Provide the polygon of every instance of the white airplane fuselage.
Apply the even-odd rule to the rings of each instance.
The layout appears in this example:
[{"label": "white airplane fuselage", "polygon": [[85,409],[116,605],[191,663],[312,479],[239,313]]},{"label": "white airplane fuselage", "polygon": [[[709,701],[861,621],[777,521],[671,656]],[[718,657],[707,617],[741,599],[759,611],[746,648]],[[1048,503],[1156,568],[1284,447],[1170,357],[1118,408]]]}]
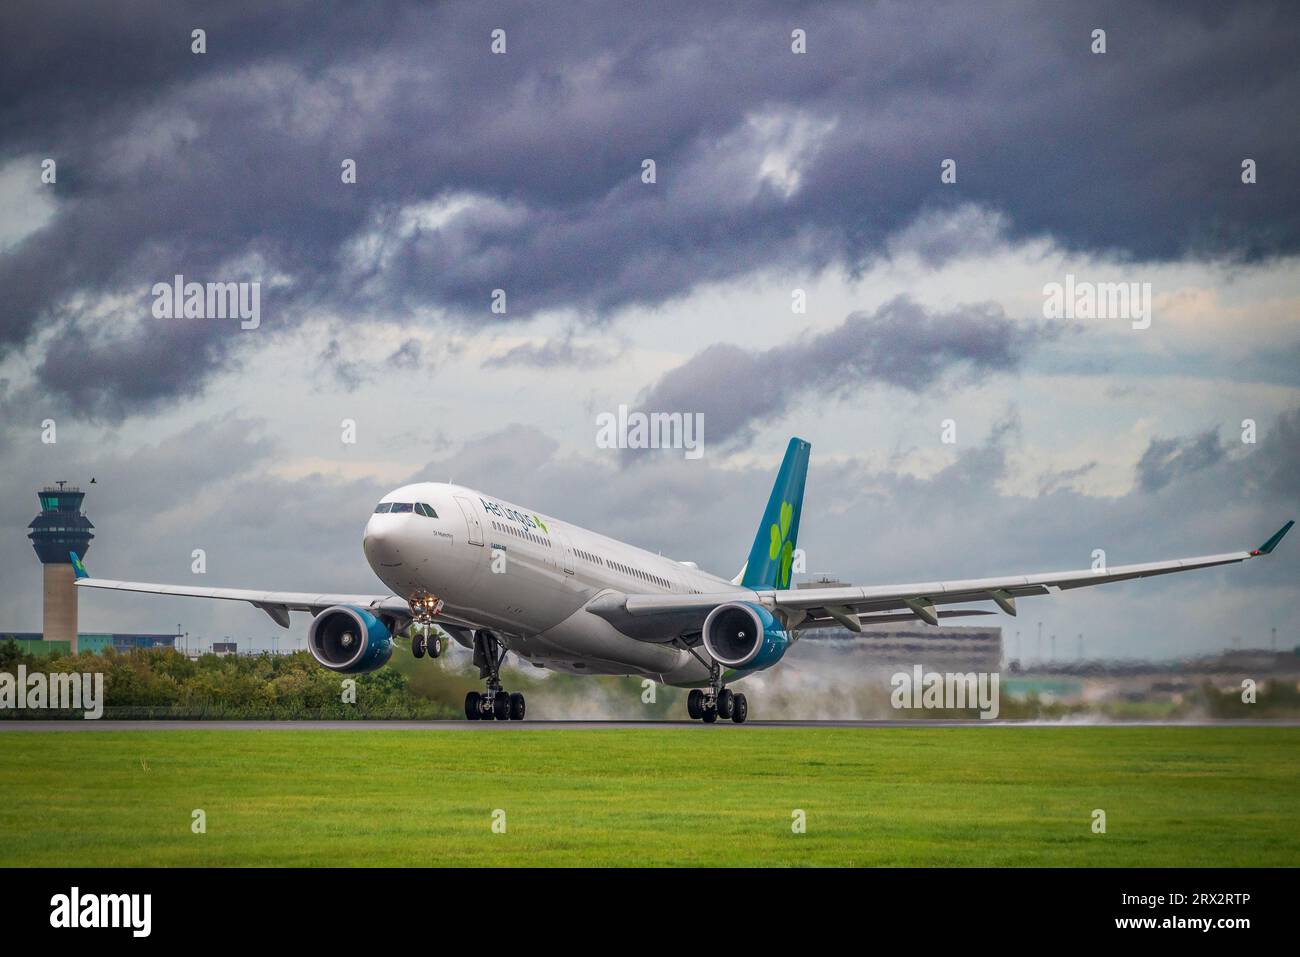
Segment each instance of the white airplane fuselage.
[{"label": "white airplane fuselage", "polygon": [[691,653],[674,645],[632,638],[585,608],[591,600],[606,591],[641,594],[735,593],[734,583],[679,562],[469,488],[441,483],[418,483],[397,488],[382,499],[379,506],[427,504],[434,517],[421,510],[376,513],[368,520],[363,540],[364,555],[375,573],[393,593],[408,600],[428,596],[443,600],[443,614],[491,629],[510,651],[534,665],[575,674],[637,675],[680,686],[706,682],[709,672]]}]

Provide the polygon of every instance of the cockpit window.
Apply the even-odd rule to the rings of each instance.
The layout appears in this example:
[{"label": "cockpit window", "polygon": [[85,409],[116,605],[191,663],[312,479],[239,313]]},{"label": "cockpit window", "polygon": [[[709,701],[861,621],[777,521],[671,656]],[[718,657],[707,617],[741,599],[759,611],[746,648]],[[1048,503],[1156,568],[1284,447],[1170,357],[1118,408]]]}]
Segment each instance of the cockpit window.
[{"label": "cockpit window", "polygon": [[425,503],[417,502],[415,505],[415,511],[418,513],[427,517],[436,518],[438,517],[437,513],[432,507]]},{"label": "cockpit window", "polygon": [[413,503],[404,503],[397,502],[392,503],[391,512],[396,513],[402,512],[409,513],[413,511]]},{"label": "cockpit window", "polygon": [[389,513],[392,503],[382,502],[377,505],[374,511],[375,514]]}]

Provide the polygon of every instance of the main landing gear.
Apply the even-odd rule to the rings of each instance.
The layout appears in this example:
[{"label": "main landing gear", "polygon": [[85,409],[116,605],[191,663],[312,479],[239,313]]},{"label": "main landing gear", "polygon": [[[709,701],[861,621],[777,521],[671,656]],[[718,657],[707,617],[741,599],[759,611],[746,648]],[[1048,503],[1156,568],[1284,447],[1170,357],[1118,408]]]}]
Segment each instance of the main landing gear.
[{"label": "main landing gear", "polygon": [[742,693],[736,693],[722,686],[720,667],[715,662],[710,667],[710,683],[707,689],[694,689],[690,691],[687,701],[688,716],[694,720],[702,720],[707,724],[716,723],[719,718],[729,719],[738,724],[746,722],[748,714],[747,697]]},{"label": "main landing gear", "polygon": [[479,667],[480,677],[488,679],[486,693],[472,691],[467,694],[465,700],[465,713],[468,720],[522,720],[525,716],[525,699],[521,693],[508,693],[502,689],[499,673],[500,666],[504,661],[507,651],[502,642],[489,631],[477,631],[474,636],[473,651],[473,663]]}]

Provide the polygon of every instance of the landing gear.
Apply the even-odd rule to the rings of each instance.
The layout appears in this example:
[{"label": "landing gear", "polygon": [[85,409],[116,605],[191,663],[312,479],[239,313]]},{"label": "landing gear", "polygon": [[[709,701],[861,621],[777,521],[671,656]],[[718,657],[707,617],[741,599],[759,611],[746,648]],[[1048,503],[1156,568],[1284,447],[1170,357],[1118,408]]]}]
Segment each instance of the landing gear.
[{"label": "landing gear", "polygon": [[492,702],[492,709],[493,717],[497,720],[510,720],[510,707],[509,696],[503,692],[498,691],[493,697]]},{"label": "landing gear", "polygon": [[470,692],[465,697],[465,711],[467,720],[524,720],[526,709],[524,694],[519,693],[509,693],[500,689],[489,689],[486,693]]},{"label": "landing gear", "polygon": [[748,715],[747,697],[742,693],[737,693],[734,697],[733,709],[731,718],[735,724],[744,723]]},{"label": "landing gear", "polygon": [[411,648],[413,657],[417,659],[423,658],[427,654],[431,659],[440,657],[443,650],[443,641],[440,634],[416,634],[412,629],[411,638]]},{"label": "landing gear", "polygon": [[698,720],[703,717],[704,709],[704,692],[699,689],[693,689],[688,693],[687,703],[688,715],[693,720]]},{"label": "landing gear", "polygon": [[728,719],[732,718],[735,694],[728,689],[723,688],[718,692],[716,700],[716,705],[718,713],[721,718]]},{"label": "landing gear", "polygon": [[[441,613],[443,602],[434,596],[418,596],[407,601],[411,611],[411,620],[407,632],[410,636],[413,657],[420,659],[427,653],[430,658],[438,658],[443,650],[443,645],[441,633],[430,634],[430,630],[434,623],[434,617]],[[421,633],[416,633],[417,626]]]},{"label": "landing gear", "polygon": [[524,696],[520,693],[508,693],[502,688],[499,671],[507,652],[503,643],[489,631],[477,631],[474,636],[473,651],[473,661],[480,669],[480,678],[487,678],[487,688],[485,694],[471,691],[466,695],[465,706],[466,717],[470,720],[521,720],[525,717],[526,706]]},{"label": "landing gear", "polygon": [[[722,686],[721,668],[715,662],[709,665],[710,674],[709,685],[706,689],[692,689],[687,696],[687,709],[689,717],[693,720],[700,720],[708,724],[716,723],[719,719],[729,719],[738,724],[746,722],[748,715],[747,697],[742,693],[736,693]],[[696,655],[697,659],[704,663],[703,659]]]}]

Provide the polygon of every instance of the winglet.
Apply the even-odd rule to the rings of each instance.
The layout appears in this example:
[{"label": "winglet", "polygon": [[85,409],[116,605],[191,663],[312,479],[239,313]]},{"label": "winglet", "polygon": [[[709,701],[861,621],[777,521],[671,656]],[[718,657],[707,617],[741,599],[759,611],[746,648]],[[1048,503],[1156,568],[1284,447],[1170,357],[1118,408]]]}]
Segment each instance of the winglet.
[{"label": "winglet", "polygon": [[1257,549],[1249,553],[1253,556],[1270,554],[1291,528],[1294,524],[1294,520],[1289,521],[1263,544]]},{"label": "winglet", "polygon": [[82,561],[75,552],[69,552],[72,567],[76,578],[81,579],[89,577]]}]

